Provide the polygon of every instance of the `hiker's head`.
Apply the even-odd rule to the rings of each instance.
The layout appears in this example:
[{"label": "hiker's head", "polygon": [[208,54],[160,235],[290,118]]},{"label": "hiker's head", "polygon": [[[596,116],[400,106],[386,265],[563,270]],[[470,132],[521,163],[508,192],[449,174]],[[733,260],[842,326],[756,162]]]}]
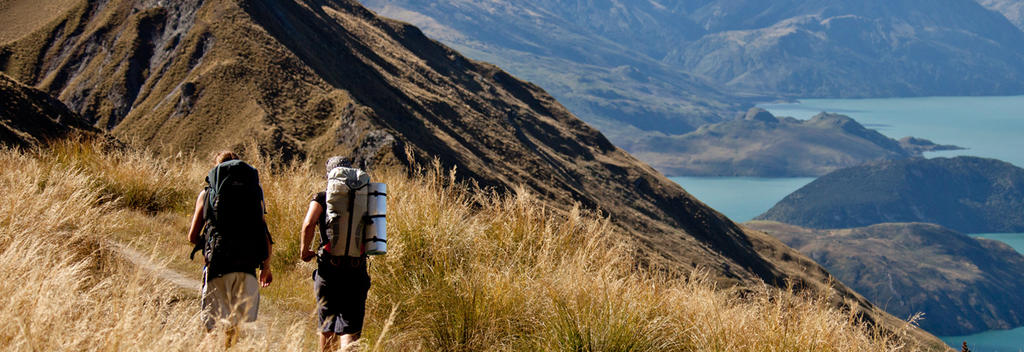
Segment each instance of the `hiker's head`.
[{"label": "hiker's head", "polygon": [[234,152],[230,151],[221,151],[215,156],[214,161],[215,165],[220,164],[227,161],[240,159]]},{"label": "hiker's head", "polygon": [[326,165],[326,172],[328,173],[335,168],[340,167],[352,167],[352,160],[349,158],[341,156],[333,156],[328,159]]}]

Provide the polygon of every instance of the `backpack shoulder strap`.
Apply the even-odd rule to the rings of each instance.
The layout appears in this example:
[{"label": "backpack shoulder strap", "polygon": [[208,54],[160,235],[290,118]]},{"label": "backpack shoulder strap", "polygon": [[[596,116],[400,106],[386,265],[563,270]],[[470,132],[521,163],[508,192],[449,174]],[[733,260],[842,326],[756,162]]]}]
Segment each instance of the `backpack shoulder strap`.
[{"label": "backpack shoulder strap", "polygon": [[[346,238],[347,239],[351,236],[353,222],[355,217],[354,211],[355,201],[355,190],[349,190],[348,205],[347,211],[349,215],[348,218],[349,221],[345,230]],[[351,241],[346,239],[346,247],[345,254],[349,253]]]}]

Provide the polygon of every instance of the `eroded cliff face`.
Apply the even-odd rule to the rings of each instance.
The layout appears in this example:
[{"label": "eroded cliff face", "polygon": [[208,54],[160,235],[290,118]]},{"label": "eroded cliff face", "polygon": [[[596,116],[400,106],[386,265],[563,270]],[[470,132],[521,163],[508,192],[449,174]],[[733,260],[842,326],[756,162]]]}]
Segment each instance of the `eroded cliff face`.
[{"label": "eroded cliff face", "polygon": [[[520,184],[549,202],[552,207],[566,210],[574,204],[606,212],[623,231],[623,240],[635,245],[638,264],[684,273],[696,266],[710,268],[724,285],[796,284],[800,287],[825,287],[828,273],[795,251],[763,234],[746,232],[643,163],[612,145],[604,136],[576,118],[544,91],[491,65],[473,61],[428,38],[413,26],[378,17],[352,0],[267,1],[243,0],[179,1],[110,0],[103,2],[82,2],[55,21],[27,37],[0,48],[0,69],[55,95],[92,122],[124,140],[140,142],[164,152],[209,151],[240,146],[252,140],[284,163],[296,158],[318,161],[337,153],[352,155],[365,167],[409,167],[438,159],[444,167],[457,168],[460,177],[507,193]],[[836,305],[853,304],[865,320],[896,327],[899,323],[844,286],[833,288]],[[916,329],[921,341],[938,342]]]}]

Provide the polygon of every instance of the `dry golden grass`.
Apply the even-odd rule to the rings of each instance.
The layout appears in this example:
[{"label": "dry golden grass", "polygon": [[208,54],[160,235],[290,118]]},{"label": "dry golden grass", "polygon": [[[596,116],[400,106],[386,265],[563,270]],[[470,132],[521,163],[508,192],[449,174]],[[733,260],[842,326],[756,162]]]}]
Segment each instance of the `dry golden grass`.
[{"label": "dry golden grass", "polygon": [[[554,212],[523,190],[505,196],[454,183],[450,174],[436,166],[413,174],[386,170],[374,172],[375,180],[389,184],[389,254],[371,259],[371,286],[364,336],[356,348],[371,351],[441,350],[450,351],[516,350],[607,351],[906,351],[900,339],[857,325],[851,315],[832,310],[822,297],[766,288],[737,292],[716,288],[700,270],[680,278],[637,270],[628,256],[629,244],[620,242],[609,222],[585,211]],[[162,279],[159,271],[142,270],[121,258],[113,243],[125,243],[151,254],[154,262],[198,279],[198,264],[186,261],[189,247],[184,238],[190,209],[210,162],[187,156],[157,158],[144,152],[107,150],[90,143],[66,142],[36,153],[0,150],[0,271],[4,279],[0,291],[0,347],[6,350],[213,350],[222,348],[223,334],[205,334],[199,323],[197,293],[185,291]],[[269,160],[251,153],[248,159],[260,169],[269,207],[268,219],[276,240],[273,285],[264,291],[259,321],[248,326],[236,350],[310,350],[316,346],[310,263],[298,263],[298,229],[310,196],[324,185],[319,166],[301,165],[271,168]]]}]

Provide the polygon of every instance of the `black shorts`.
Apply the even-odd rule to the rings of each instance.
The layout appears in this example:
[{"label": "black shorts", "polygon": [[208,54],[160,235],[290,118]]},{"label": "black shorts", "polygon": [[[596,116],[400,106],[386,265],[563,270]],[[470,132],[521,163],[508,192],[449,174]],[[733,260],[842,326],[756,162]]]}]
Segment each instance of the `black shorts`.
[{"label": "black shorts", "polygon": [[365,313],[365,304],[370,284],[370,280],[366,266],[365,259],[337,265],[331,265],[321,262],[314,274],[315,289],[318,302],[318,320],[322,333],[351,334],[361,332]]}]

